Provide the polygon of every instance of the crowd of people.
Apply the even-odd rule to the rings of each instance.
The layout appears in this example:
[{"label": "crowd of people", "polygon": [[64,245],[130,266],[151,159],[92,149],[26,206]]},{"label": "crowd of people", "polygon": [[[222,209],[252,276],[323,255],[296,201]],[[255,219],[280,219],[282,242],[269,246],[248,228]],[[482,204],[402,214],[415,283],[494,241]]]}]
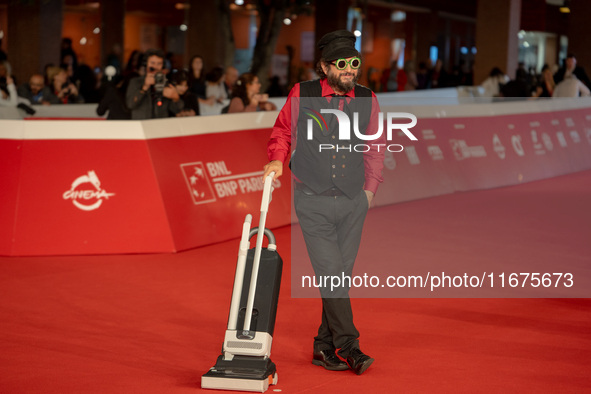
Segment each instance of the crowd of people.
[{"label": "crowd of people", "polygon": [[[588,96],[591,88],[591,82],[584,69],[578,65],[575,54],[569,54],[566,59],[562,68],[552,70],[548,65],[544,65],[539,75],[533,68],[526,70],[523,63],[519,63],[515,77],[513,80],[498,67],[493,68],[488,77],[481,85],[484,91],[480,96],[485,97],[571,97]],[[421,61],[416,71],[414,61],[410,60],[405,62],[404,68],[399,69],[396,62],[392,63],[391,67],[384,69],[381,73],[373,67],[368,70],[368,85],[373,91],[384,92],[408,91],[465,86],[473,86],[473,68],[467,68],[464,62],[452,68],[451,72],[446,71],[441,60],[437,60],[433,66]]]},{"label": "crowd of people", "polygon": [[591,82],[584,69],[577,64],[576,56],[573,54],[568,54],[563,67],[553,72],[547,64],[542,67],[541,74],[536,74],[533,69],[526,70],[523,63],[519,63],[515,78],[513,80],[498,67],[493,68],[488,77],[481,86],[485,89],[483,96],[488,97],[506,97],[510,98],[521,97],[543,97],[547,98],[552,97],[585,97],[590,96]]},{"label": "crowd of people", "polygon": [[[224,68],[216,66],[206,72],[202,56],[195,56],[191,59],[189,69],[173,68],[170,58],[156,48],[145,52],[133,51],[124,67],[109,61],[115,73],[108,78],[102,70],[93,70],[85,64],[78,64],[77,54],[72,50],[71,40],[65,38],[62,43],[61,62],[59,66],[48,64],[45,68],[45,75],[35,74],[16,88],[16,81],[11,77],[12,71],[7,59],[0,61],[0,106],[15,106],[35,112],[30,106],[79,103],[98,103],[97,112],[101,117],[108,112],[107,119],[124,120],[206,115],[241,112],[276,110],[275,105],[268,101],[270,95],[260,93],[261,84],[257,76],[247,73],[240,75],[235,67]],[[277,89],[271,84],[271,94]]]},{"label": "crowd of people", "polygon": [[[0,61],[0,106],[10,106],[22,108],[29,113],[36,112],[30,106],[79,103],[98,103],[97,113],[101,116],[108,112],[108,119],[139,119],[207,115],[241,112],[275,110],[275,105],[268,100],[270,96],[284,96],[277,77],[271,78],[267,93],[261,93],[261,84],[256,75],[248,73],[240,75],[235,67],[224,68],[217,66],[206,70],[202,56],[192,56],[188,69],[173,68],[172,58],[156,48],[145,52],[133,51],[124,68],[113,55],[107,60],[115,70],[113,77],[108,77],[99,69],[95,70],[84,64],[79,64],[70,39],[64,38],[62,42],[60,66],[46,65],[44,75],[36,74],[17,87],[6,55]],[[546,64],[538,76],[533,69],[527,70],[521,62],[513,80],[498,67],[491,70],[489,77],[481,84],[485,97],[574,97],[590,95],[591,83],[583,68],[578,65],[575,55],[569,53],[562,68],[553,70]],[[441,60],[437,60],[433,66],[422,61],[416,70],[414,61],[410,60],[399,70],[396,62],[381,72],[371,67],[367,71],[367,83],[372,90],[380,92],[420,90],[473,85],[473,72],[463,63],[453,67],[451,72],[446,71]]]},{"label": "crowd of people", "polygon": [[385,92],[408,91],[473,85],[473,74],[472,69],[467,67],[466,63],[462,60],[459,65],[452,67],[451,72],[447,72],[443,66],[443,61],[439,59],[433,65],[430,60],[429,64],[425,62],[420,62],[417,70],[413,60],[407,60],[401,70],[398,67],[397,61],[392,62],[391,67],[384,69],[381,73],[376,69],[372,67],[368,69],[368,86],[373,90],[377,92]]}]

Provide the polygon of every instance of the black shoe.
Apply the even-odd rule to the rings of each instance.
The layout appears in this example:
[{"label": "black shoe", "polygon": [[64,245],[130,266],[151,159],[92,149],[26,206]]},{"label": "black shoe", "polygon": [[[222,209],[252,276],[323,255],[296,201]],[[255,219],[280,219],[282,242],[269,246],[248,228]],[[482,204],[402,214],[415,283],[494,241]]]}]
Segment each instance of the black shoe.
[{"label": "black shoe", "polygon": [[334,349],[327,349],[329,350],[315,351],[313,354],[313,359],[312,363],[315,365],[322,366],[328,370],[335,371],[348,370],[348,365],[337,356]]},{"label": "black shoe", "polygon": [[369,356],[364,354],[361,350],[357,348],[353,348],[349,353],[347,358],[347,362],[351,369],[358,375],[360,375],[373,363],[374,359]]}]

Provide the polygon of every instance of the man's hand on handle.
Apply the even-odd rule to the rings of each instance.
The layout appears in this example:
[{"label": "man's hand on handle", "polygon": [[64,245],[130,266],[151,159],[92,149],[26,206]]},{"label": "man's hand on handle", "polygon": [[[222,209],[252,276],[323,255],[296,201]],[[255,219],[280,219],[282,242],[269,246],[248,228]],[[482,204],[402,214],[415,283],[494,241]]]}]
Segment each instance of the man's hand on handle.
[{"label": "man's hand on handle", "polygon": [[273,180],[274,181],[280,176],[282,175],[283,168],[283,164],[280,160],[275,160],[270,162],[264,166],[264,173],[262,179],[263,184],[266,178],[271,172],[275,172],[275,174]]}]

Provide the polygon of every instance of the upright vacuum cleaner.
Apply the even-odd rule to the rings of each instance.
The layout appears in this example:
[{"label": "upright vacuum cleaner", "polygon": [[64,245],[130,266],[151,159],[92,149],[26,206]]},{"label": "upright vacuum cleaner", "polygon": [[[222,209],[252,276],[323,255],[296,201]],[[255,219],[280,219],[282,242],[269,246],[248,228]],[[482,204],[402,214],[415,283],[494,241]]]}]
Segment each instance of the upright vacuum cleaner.
[{"label": "upright vacuum cleaner", "polygon": [[[273,189],[272,184],[274,173],[272,173],[264,180],[264,186],[259,227],[250,229],[252,216],[248,214],[243,225],[228,322],[221,354],[217,359],[215,366],[202,376],[201,388],[265,392],[271,384],[276,385],[278,380],[275,364],[271,361],[270,357],[280,286],[283,262],[276,250],[275,238],[272,232],[264,227]],[[257,233],[256,248],[250,249],[250,239]],[[268,248],[262,248],[264,235],[268,240]]]}]

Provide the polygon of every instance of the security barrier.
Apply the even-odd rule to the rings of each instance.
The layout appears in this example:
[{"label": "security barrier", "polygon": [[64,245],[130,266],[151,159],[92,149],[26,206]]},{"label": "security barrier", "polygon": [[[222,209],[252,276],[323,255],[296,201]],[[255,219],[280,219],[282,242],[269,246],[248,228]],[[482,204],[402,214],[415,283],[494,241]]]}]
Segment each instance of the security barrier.
[{"label": "security barrier", "polygon": [[[235,238],[247,213],[259,211],[262,168],[267,161],[266,145],[278,112],[257,112],[244,114],[140,121],[44,121],[0,120],[0,255],[47,255],[133,253],[169,253]],[[413,106],[406,107],[382,105],[381,112],[409,112],[418,116],[419,122],[412,130],[419,141],[411,141],[400,132],[392,143],[404,145],[404,151],[397,153],[386,152],[384,180],[374,201],[377,206],[454,192],[503,186],[550,177],[591,168],[591,99],[566,99],[512,103]],[[275,227],[291,223],[289,171],[285,165],[285,174],[276,184],[268,226]]]}]

